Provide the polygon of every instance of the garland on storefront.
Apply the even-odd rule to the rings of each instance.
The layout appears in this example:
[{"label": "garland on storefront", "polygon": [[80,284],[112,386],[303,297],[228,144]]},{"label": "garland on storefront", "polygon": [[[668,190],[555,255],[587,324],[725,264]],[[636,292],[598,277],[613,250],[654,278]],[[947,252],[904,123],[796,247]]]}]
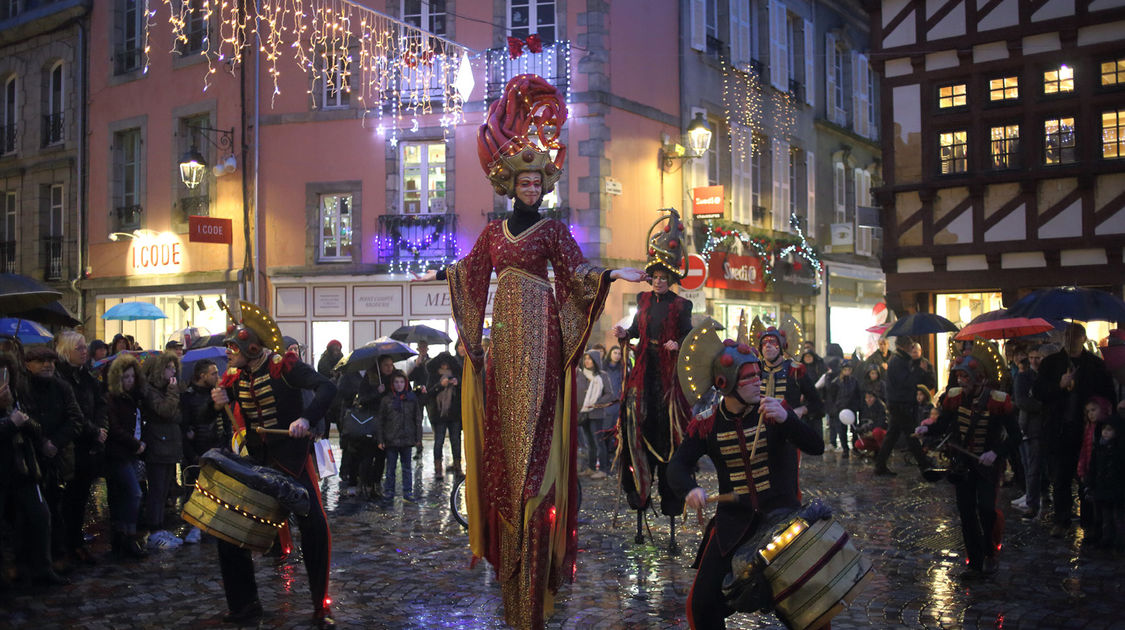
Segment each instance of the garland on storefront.
[{"label": "garland on storefront", "polygon": [[706,240],[700,252],[701,256],[709,262],[711,253],[717,250],[728,251],[737,242],[761,259],[765,281],[768,287],[774,282],[774,272],[775,260],[791,255],[802,260],[796,260],[793,264],[794,270],[800,271],[804,264],[809,264],[814,272],[814,288],[820,288],[823,269],[822,263],[814,246],[808,242],[796,216],[790,214],[790,225],[796,236],[783,235],[777,236],[767,230],[748,229],[740,224],[725,220],[710,220],[706,222]]}]

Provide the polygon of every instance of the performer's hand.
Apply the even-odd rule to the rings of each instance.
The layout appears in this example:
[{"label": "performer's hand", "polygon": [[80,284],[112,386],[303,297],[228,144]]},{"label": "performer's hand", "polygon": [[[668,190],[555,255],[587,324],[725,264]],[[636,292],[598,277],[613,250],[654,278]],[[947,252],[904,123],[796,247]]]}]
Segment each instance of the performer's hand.
[{"label": "performer's hand", "polygon": [[679,348],[679,343],[673,340],[669,340],[663,344],[664,348],[670,351],[677,351]]},{"label": "performer's hand", "polygon": [[289,427],[289,435],[294,438],[302,438],[310,436],[309,427],[309,421],[304,418],[299,418],[292,422]]},{"label": "performer's hand", "polygon": [[221,407],[225,405],[229,404],[230,400],[225,389],[217,387],[212,389],[211,396],[213,402],[217,407]]},{"label": "performer's hand", "polygon": [[990,450],[985,452],[979,457],[979,461],[982,465],[987,466],[991,466],[995,462],[997,458],[997,454],[993,451]]},{"label": "performer's hand", "polygon": [[919,436],[927,434],[930,427],[926,424],[922,424],[915,429],[914,433]]},{"label": "performer's hand", "polygon": [[9,418],[16,428],[21,427],[28,420],[28,416],[18,409],[15,409],[10,412]]},{"label": "performer's hand", "polygon": [[620,339],[625,339],[627,335],[627,330],[622,327],[618,325],[615,325],[612,330],[613,334]]},{"label": "performer's hand", "polygon": [[763,415],[765,419],[768,423],[782,423],[786,421],[788,413],[779,399],[764,396],[761,400],[759,413]]},{"label": "performer's hand", "polygon": [[702,510],[706,506],[707,495],[706,491],[701,487],[696,487],[689,492],[685,500],[685,504],[689,507],[698,511]]},{"label": "performer's hand", "polygon": [[410,282],[430,282],[436,280],[437,272],[434,270],[429,270],[424,273],[420,274],[414,274],[414,278]]},{"label": "performer's hand", "polygon": [[807,406],[803,405],[794,409],[795,416],[796,414],[798,418],[803,418],[807,414],[808,410]]},{"label": "performer's hand", "polygon": [[107,439],[108,435],[107,429],[103,428],[99,428],[98,433],[98,439],[97,437],[98,442],[104,444]]},{"label": "performer's hand", "polygon": [[631,282],[640,282],[645,281],[649,278],[646,273],[640,270],[633,268],[621,268],[612,271],[610,275],[610,279],[622,279]]}]

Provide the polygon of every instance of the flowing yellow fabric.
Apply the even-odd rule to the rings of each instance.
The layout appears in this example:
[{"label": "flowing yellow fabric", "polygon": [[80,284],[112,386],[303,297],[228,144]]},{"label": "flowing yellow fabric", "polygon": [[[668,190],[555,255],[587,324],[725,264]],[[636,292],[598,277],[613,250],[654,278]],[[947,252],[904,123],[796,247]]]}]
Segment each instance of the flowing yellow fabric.
[{"label": "flowing yellow fabric", "polygon": [[484,513],[483,495],[480,491],[481,466],[483,458],[484,380],[474,367],[472,362],[466,360],[463,365],[461,398],[462,410],[463,444],[466,461],[465,500],[465,509],[468,515],[470,547],[474,557],[479,558],[485,555],[484,530],[481,520]]}]

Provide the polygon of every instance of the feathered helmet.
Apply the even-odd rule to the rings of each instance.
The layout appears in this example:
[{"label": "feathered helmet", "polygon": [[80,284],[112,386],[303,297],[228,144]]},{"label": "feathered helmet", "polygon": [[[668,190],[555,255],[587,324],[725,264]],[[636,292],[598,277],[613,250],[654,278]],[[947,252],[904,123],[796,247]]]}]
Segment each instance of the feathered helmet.
[{"label": "feathered helmet", "polygon": [[281,333],[272,317],[263,309],[252,303],[245,301],[239,301],[239,307],[241,322],[232,323],[229,327],[224,342],[228,347],[233,346],[248,357],[258,357],[264,348],[280,354],[283,350],[284,344]]},{"label": "feathered helmet", "polygon": [[[532,73],[514,76],[507,84],[502,96],[490,105],[485,121],[478,130],[478,155],[482,168],[499,196],[515,197],[516,177],[521,172],[533,171],[542,173],[544,193],[551,192],[561,176],[567,147],[558,140],[568,114],[565,102],[557,89],[542,78]],[[536,131],[530,131],[532,124]]]},{"label": "feathered helmet", "polygon": [[[644,271],[650,275],[657,270],[663,270],[670,274],[672,282],[680,282],[685,272],[683,268],[685,258],[683,242],[684,226],[677,211],[673,208],[655,222],[650,228],[648,235],[648,263]],[[665,223],[663,228],[658,230],[661,223]]]},{"label": "feathered helmet", "polygon": [[709,390],[714,387],[724,394],[732,394],[737,388],[739,371],[746,364],[759,362],[757,354],[748,344],[740,343],[730,339],[722,341],[718,335],[713,321],[704,321],[687,335],[677,360],[677,376],[687,402],[693,406]]},{"label": "feathered helmet", "polygon": [[760,352],[764,341],[768,337],[775,337],[778,343],[780,350],[784,352],[787,350],[787,335],[785,331],[777,329],[776,327],[770,326],[760,333],[757,338],[757,347]]}]

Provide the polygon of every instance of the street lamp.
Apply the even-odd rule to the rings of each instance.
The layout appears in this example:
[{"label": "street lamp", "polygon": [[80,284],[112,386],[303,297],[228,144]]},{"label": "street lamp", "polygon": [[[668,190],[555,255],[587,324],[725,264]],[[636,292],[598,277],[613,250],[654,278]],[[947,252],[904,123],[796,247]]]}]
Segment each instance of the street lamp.
[{"label": "street lamp", "polygon": [[[207,162],[198,149],[197,139],[201,134],[203,139],[221,151],[223,150],[232,151],[233,145],[233,129],[223,130],[200,126],[189,126],[193,137],[191,148],[184,154],[179,164],[182,182],[190,189],[194,189],[201,183],[207,168]],[[236,161],[232,153],[223,163],[225,172],[233,171],[236,166]],[[212,133],[217,134],[217,142],[208,136]]]},{"label": "street lamp", "polygon": [[712,131],[708,126],[701,112],[697,112],[693,120],[687,128],[687,136],[689,147],[686,148],[678,143],[672,142],[665,142],[660,151],[661,163],[665,169],[670,169],[675,160],[690,160],[702,157],[709,148],[712,136]]}]

